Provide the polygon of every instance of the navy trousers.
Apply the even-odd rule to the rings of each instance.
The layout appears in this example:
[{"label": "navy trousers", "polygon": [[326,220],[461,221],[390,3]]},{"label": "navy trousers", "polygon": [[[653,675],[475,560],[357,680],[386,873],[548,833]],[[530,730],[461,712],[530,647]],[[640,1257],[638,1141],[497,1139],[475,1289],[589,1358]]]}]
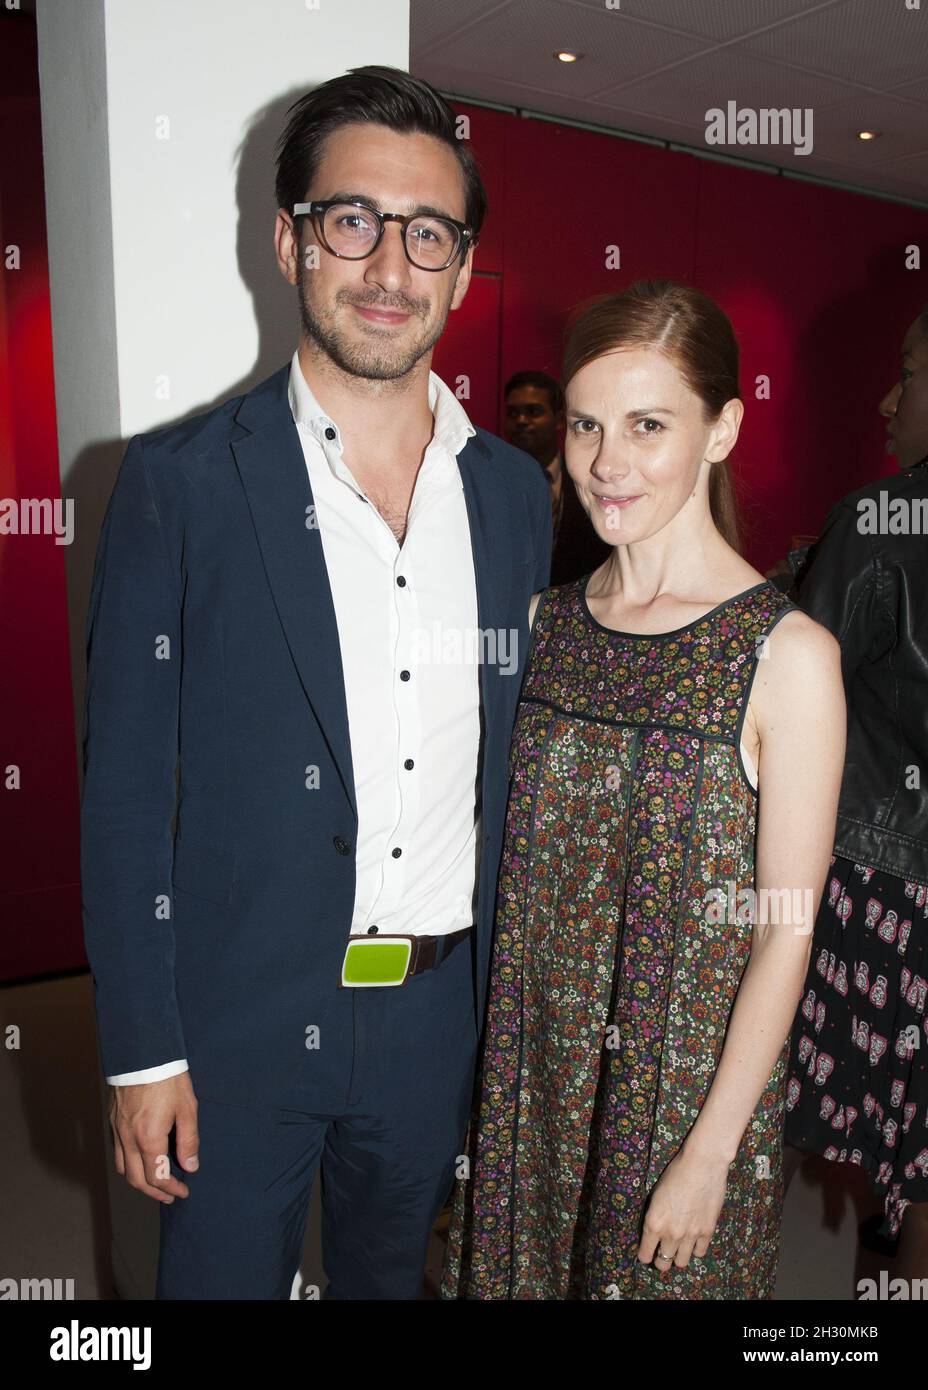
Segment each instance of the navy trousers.
[{"label": "navy trousers", "polygon": [[470,940],[466,937],[440,965],[396,987],[339,990],[338,1027],[322,1044],[338,1049],[338,1075],[343,1078],[344,1104],[321,1111],[308,1093],[304,1110],[222,1104],[197,1095],[200,1169],[192,1174],[178,1168],[173,1133],[170,1148],[172,1172],[189,1186],[189,1196],[161,1206],[157,1299],[288,1299],[301,1257],[312,1185],[321,1164],[322,1258],[329,1284],[322,1296],[339,1299],[414,1299],[420,1296],[430,1231],[453,1184],[455,1159],[463,1150],[471,1100],[477,1049]]}]

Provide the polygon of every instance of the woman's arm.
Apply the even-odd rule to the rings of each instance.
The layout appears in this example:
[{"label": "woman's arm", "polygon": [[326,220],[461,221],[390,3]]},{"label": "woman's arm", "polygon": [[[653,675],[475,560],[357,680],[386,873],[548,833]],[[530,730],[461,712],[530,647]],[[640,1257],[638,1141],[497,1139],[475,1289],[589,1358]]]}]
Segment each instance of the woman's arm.
[{"label": "woman's arm", "polygon": [[[758,920],[754,926],[750,959],[741,982],[715,1079],[686,1144],[730,1163],[736,1155],[741,1139],[792,1025],[807,970],[814,923],[833,848],[837,808],[844,763],[846,713],[838,643],[829,632],[800,612],[785,615],[767,639],[767,655],[760,657],[750,700],[760,737],[758,773],[759,794],[755,883]],[[787,903],[795,923],[782,921]]]},{"label": "woman's arm", "polygon": [[[774,627],[759,662],[751,694],[751,707],[760,736],[758,817],[756,851],[757,920],[753,929],[750,959],[742,977],[716,1073],[705,1103],[681,1150],[655,1188],[638,1257],[649,1262],[659,1239],[681,1268],[692,1254],[705,1255],[723,1201],[727,1170],[790,1031],[807,970],[814,922],[829,867],[844,760],[846,712],[838,644],[828,631],[800,612],[790,612]],[[788,892],[792,921],[779,921],[764,903],[779,907],[785,900]]]}]

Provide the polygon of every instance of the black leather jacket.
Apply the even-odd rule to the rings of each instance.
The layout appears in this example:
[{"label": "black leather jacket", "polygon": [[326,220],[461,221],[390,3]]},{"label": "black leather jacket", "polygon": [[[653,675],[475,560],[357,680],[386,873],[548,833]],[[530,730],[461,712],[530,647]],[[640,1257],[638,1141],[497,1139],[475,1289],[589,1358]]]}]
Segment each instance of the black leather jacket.
[{"label": "black leather jacket", "polygon": [[[877,868],[911,882],[928,883],[928,466],[928,460],[861,488],[842,499],[829,514],[819,540],[802,556],[790,596],[812,617],[829,629],[840,642],[848,715],[847,751],[836,826],[834,854]],[[875,508],[876,533],[863,531],[867,507]],[[910,533],[890,534],[906,520]]]}]

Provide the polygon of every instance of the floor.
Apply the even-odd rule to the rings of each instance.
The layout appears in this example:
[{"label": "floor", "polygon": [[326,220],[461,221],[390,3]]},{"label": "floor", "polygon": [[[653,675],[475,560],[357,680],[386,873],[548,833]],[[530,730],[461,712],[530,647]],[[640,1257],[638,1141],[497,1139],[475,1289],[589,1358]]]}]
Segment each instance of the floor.
[{"label": "floor", "polygon": [[[153,1203],[127,1187],[114,1172],[103,1106],[106,1090],[100,1078],[89,973],[0,990],[0,1114],[0,1182],[4,1195],[4,1218],[0,1232],[0,1278],[71,1278],[74,1298],[151,1297],[158,1217]],[[880,1208],[859,1169],[807,1157],[792,1183],[785,1205],[777,1299],[853,1300],[857,1280],[893,1267],[890,1259],[860,1248],[857,1223]],[[324,1282],[318,1253],[318,1191],[312,1206],[302,1270],[295,1280],[293,1298],[312,1297]],[[437,1298],[447,1213],[432,1238],[423,1297]],[[116,1237],[111,1243],[111,1211],[115,1211]]]}]

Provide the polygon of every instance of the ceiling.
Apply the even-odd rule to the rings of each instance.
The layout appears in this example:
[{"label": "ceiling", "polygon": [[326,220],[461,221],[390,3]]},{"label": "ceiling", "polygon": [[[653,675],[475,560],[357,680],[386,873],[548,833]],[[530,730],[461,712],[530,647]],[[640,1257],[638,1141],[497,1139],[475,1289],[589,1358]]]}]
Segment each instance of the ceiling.
[{"label": "ceiling", "polygon": [[[660,140],[898,198],[928,206],[928,0],[453,0],[411,0],[411,70],[452,99],[482,101]],[[711,107],[725,109],[731,99],[739,108],[812,109],[812,149],[796,155],[791,144],[710,146],[706,142],[706,113]],[[586,55],[578,62],[564,65],[551,55],[565,48]],[[865,143],[856,137],[858,129],[880,130],[880,138]]]}]

